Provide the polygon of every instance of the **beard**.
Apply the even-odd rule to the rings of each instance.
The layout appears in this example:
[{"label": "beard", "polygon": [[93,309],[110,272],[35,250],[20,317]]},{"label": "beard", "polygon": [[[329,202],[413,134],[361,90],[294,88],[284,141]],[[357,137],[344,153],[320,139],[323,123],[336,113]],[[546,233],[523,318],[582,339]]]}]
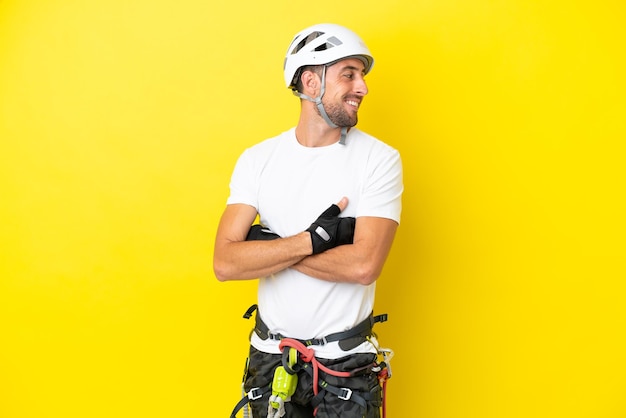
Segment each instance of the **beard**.
[{"label": "beard", "polygon": [[[354,127],[358,121],[358,117],[355,112],[353,116],[345,110],[341,105],[325,103],[324,108],[329,118],[336,126],[341,127]],[[321,115],[319,109],[316,108],[317,113]]]}]

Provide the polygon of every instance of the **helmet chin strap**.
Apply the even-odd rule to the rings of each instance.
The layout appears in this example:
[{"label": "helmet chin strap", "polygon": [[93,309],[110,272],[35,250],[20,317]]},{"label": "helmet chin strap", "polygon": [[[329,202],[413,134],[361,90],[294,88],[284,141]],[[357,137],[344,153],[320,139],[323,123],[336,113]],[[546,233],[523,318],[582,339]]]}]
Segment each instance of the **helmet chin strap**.
[{"label": "helmet chin strap", "polygon": [[[316,106],[319,112],[322,117],[330,127],[335,128],[339,127],[331,121],[322,103],[322,98],[325,93],[325,84],[326,66],[323,66],[322,74],[321,79],[321,88],[319,96],[315,98],[309,96],[299,92],[297,90],[293,90],[293,94],[303,99],[313,102]],[[345,146],[345,141],[348,129],[347,127],[341,127],[341,134],[339,143]]]}]

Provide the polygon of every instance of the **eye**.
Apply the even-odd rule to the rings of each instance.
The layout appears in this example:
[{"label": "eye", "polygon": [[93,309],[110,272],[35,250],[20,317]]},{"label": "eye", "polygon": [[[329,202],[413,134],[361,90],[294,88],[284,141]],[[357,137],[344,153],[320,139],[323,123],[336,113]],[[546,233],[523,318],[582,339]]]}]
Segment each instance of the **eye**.
[{"label": "eye", "polygon": [[348,73],[344,74],[344,78],[345,77],[349,79],[353,79],[354,77],[353,73]]}]

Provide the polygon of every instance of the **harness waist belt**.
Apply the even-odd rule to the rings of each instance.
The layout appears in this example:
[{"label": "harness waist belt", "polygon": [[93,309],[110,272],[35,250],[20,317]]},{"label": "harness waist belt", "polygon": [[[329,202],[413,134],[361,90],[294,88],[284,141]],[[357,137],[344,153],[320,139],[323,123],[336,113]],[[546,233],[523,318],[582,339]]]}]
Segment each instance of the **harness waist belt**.
[{"label": "harness waist belt", "polygon": [[[378,322],[385,322],[388,318],[388,314],[383,314],[375,316],[371,313],[370,316],[354,327],[348,330],[330,334],[322,338],[300,339],[295,339],[307,346],[317,345],[321,346],[331,342],[346,340],[353,337],[360,336],[366,337],[371,335],[374,324]],[[255,329],[254,330],[259,337],[263,340],[269,339],[274,340],[281,340],[285,338],[292,338],[278,333],[271,333],[266,325],[262,320],[257,312],[255,319],[256,319]]]}]

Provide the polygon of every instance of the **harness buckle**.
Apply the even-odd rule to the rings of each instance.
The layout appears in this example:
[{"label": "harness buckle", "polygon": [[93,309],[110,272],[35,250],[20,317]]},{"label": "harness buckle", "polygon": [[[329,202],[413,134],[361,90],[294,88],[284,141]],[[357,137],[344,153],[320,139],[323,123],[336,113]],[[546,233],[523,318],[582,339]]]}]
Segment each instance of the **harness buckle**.
[{"label": "harness buckle", "polygon": [[339,399],[344,400],[348,400],[351,398],[352,394],[353,393],[351,389],[347,388],[341,388],[342,393],[339,395],[338,396]]},{"label": "harness buckle", "polygon": [[248,392],[247,396],[251,402],[258,399],[262,397],[263,393],[260,387],[255,387],[257,388],[253,388]]}]

